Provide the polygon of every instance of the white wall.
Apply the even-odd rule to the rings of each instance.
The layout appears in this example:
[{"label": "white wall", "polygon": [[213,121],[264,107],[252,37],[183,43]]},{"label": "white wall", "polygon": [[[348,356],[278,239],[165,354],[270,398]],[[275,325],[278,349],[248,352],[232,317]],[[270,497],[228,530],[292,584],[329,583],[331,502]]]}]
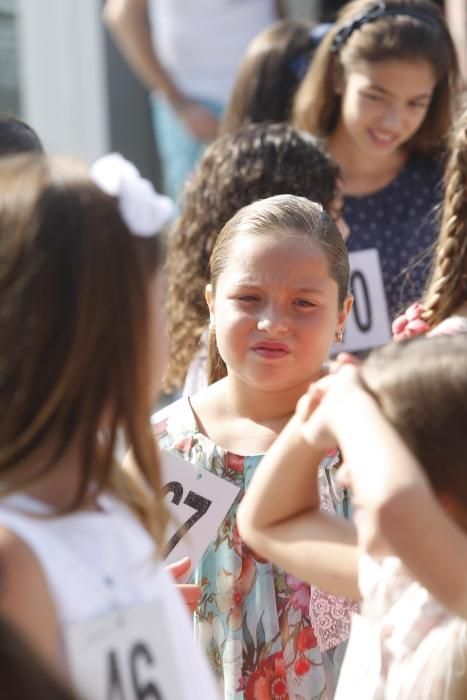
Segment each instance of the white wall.
[{"label": "white wall", "polygon": [[103,154],[109,149],[108,105],[105,73],[103,32],[100,17],[100,0],[18,0],[18,36],[22,114],[38,132],[48,152],[75,155],[91,160]]},{"label": "white wall", "polygon": [[313,20],[317,20],[319,13],[319,0],[286,0],[286,5],[289,16],[296,18],[305,18]]}]

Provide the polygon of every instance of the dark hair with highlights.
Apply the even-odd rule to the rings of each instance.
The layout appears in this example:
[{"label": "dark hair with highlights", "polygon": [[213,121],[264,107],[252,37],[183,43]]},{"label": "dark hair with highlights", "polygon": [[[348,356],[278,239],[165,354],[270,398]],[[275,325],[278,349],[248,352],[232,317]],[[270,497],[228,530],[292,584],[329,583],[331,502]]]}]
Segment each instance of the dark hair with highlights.
[{"label": "dark hair with highlights", "polygon": [[[322,206],[305,198],[286,194],[267,198],[253,203],[241,209],[226,224],[220,233],[213,250],[209,264],[210,280],[213,296],[215,296],[218,279],[226,267],[236,240],[241,236],[257,236],[274,234],[278,236],[302,235],[319,248],[327,262],[330,276],[337,283],[339,309],[343,306],[348,290],[350,272],[348,254],[344,240],[332,219],[327,215]],[[215,333],[211,332],[209,337],[208,358],[208,380],[210,384],[227,375],[227,368],[218,350]]]},{"label": "dark hair with highlights", "polygon": [[204,293],[208,278],[209,259],[220,230],[238,210],[256,200],[279,194],[299,195],[318,202],[328,211],[332,210],[337,193],[338,168],[324,151],[318,140],[287,125],[271,125],[264,124],[246,126],[236,132],[222,136],[208,147],[194,174],[187,184],[182,197],[182,211],[169,235],[167,261],[168,283],[167,301],[170,354],[169,366],[164,381],[164,388],[168,391],[183,385],[188,367],[197,350],[208,316]]},{"label": "dark hair with highlights", "polygon": [[[159,495],[160,487],[158,455],[149,422],[151,398],[149,392],[151,360],[149,356],[149,285],[162,261],[160,237],[142,238],[132,235],[120,215],[117,200],[103,192],[90,179],[88,167],[76,160],[30,155],[0,159],[0,477],[12,492],[54,470],[56,462],[75,444],[80,447],[80,482],[74,499],[62,513],[80,508],[88,497],[91,482],[98,491],[109,489],[126,502],[160,544],[167,518]],[[145,491],[114,459],[117,431],[123,429],[136,465],[148,486]],[[21,468],[37,464],[37,471],[26,481]]]},{"label": "dark hair with highlights", "polygon": [[403,8],[416,11],[431,19],[427,22],[409,15],[383,16],[371,22],[367,22],[351,33],[338,52],[331,51],[336,34],[359,14],[375,6],[374,0],[353,0],[342,9],[334,26],[324,38],[317,50],[312,63],[296,95],[293,121],[296,126],[322,137],[328,136],[336,129],[341,109],[341,96],[336,89],[349,72],[363,64],[376,63],[388,60],[409,61],[426,61],[432,68],[436,77],[436,84],[428,110],[422,125],[406,144],[411,153],[426,155],[436,154],[442,147],[455,113],[459,82],[458,62],[453,42],[440,9],[431,0],[386,0],[386,8]]}]

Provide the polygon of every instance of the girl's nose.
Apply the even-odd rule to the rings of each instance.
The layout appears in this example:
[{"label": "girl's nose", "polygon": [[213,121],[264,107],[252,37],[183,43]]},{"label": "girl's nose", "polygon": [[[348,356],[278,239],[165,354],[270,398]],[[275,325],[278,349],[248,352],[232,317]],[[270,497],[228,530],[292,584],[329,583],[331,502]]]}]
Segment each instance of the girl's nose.
[{"label": "girl's nose", "polygon": [[385,111],[383,117],[381,127],[389,129],[395,131],[400,127],[401,117],[400,110],[394,106],[389,106]]},{"label": "girl's nose", "polygon": [[288,329],[287,322],[283,315],[272,309],[268,309],[261,317],[258,321],[257,326],[258,330],[267,332],[272,335],[286,333]]}]

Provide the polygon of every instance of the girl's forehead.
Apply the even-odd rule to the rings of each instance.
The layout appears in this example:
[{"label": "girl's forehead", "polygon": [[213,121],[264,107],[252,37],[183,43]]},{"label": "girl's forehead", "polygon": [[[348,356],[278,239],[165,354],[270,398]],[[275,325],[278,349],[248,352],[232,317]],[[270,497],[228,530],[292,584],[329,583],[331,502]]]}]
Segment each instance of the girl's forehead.
[{"label": "girl's forehead", "polygon": [[436,78],[433,68],[429,62],[423,59],[417,60],[388,59],[376,62],[360,62],[353,67],[346,68],[346,79],[364,84],[370,84],[383,92],[387,92],[394,95],[405,94],[412,96],[422,96],[431,93],[436,83]]},{"label": "girl's forehead", "polygon": [[256,234],[243,234],[236,236],[231,245],[229,258],[225,269],[232,265],[242,268],[248,265],[255,264],[261,265],[265,259],[281,255],[286,259],[293,259],[299,257],[310,259],[323,258],[323,252],[320,245],[309,236],[303,233],[293,231],[267,232]]},{"label": "girl's forehead", "polygon": [[324,283],[329,277],[328,264],[321,246],[306,236],[295,233],[288,235],[266,234],[262,235],[239,236],[232,247],[224,268],[220,276],[220,280],[230,283],[257,283],[269,281],[284,282],[294,282],[305,281],[311,276],[322,279]]}]

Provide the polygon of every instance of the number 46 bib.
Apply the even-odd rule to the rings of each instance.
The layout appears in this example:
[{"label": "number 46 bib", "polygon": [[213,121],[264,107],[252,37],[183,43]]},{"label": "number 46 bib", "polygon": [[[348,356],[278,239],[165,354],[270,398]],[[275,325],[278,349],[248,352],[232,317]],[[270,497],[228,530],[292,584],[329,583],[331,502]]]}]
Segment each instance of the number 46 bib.
[{"label": "number 46 bib", "polygon": [[[145,605],[114,612],[91,621],[70,625],[66,631],[66,643],[70,672],[73,684],[85,700],[185,700],[182,696],[177,679],[182,670],[177,662],[177,651],[173,646],[163,604],[160,600]],[[171,624],[176,626],[177,621],[172,619]]]}]

